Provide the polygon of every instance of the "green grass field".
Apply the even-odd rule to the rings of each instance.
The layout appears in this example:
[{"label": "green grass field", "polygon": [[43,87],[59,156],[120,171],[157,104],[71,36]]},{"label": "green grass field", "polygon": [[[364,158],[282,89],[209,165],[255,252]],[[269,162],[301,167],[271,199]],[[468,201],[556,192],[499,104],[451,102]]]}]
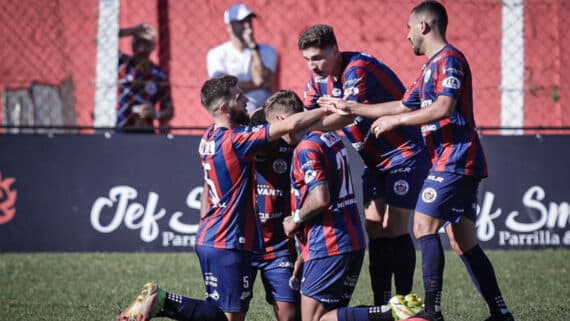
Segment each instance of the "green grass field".
[{"label": "green grass field", "polygon": [[[203,298],[203,285],[196,255],[192,253],[181,254],[133,253],[99,253],[81,254],[42,253],[38,254],[0,254],[0,321],[33,320],[113,320],[120,309],[128,305],[145,282],[150,280],[158,282],[166,290],[187,296],[198,298]],[[519,321],[570,320],[570,250],[542,250],[538,251],[487,251],[488,255],[494,264],[505,299]],[[443,310],[446,321],[482,321],[488,316],[486,306],[472,284],[459,258],[453,252],[446,252],[446,263],[443,299]],[[262,321],[274,319],[271,307],[265,303],[263,290],[259,280],[255,285],[254,294],[247,320]],[[371,304],[372,300],[366,260],[351,305]],[[422,294],[419,255],[415,280],[416,293]]]}]

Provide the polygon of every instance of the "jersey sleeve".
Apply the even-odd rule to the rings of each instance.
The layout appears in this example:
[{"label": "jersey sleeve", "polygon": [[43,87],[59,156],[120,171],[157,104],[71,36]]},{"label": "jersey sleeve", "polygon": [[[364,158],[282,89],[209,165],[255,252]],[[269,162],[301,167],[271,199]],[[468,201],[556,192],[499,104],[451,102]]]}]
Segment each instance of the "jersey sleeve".
[{"label": "jersey sleeve", "polygon": [[465,78],[465,66],[460,60],[453,56],[445,56],[438,63],[438,72],[435,87],[435,92],[436,96],[443,95],[458,99],[461,91],[461,87]]},{"label": "jersey sleeve", "polygon": [[312,146],[306,145],[308,146],[299,146],[298,149],[299,151],[297,155],[298,160],[300,168],[300,172],[302,173],[308,191],[310,191],[315,187],[321,184],[328,184],[328,180],[326,176],[326,165],[324,161],[323,155],[321,151]]},{"label": "jersey sleeve", "polygon": [[320,91],[317,86],[316,82],[314,80],[312,75],[311,78],[306,85],[303,97],[303,102],[305,109],[306,110],[310,110],[314,109],[318,107],[317,102],[318,99],[322,96]]},{"label": "jersey sleeve", "polygon": [[252,159],[257,152],[268,144],[269,140],[269,124],[252,127],[246,126],[240,127],[234,130],[231,137],[233,148],[240,157],[247,159]]},{"label": "jersey sleeve", "polygon": [[415,110],[419,109],[421,106],[420,90],[418,86],[416,85],[420,82],[419,81],[415,81],[412,85],[405,93],[403,98],[402,99],[402,104],[410,109]]},{"label": "jersey sleeve", "polygon": [[362,103],[369,103],[368,96],[368,91],[374,81],[371,77],[368,77],[368,71],[363,67],[352,67],[344,73],[344,79],[343,81],[345,85],[344,90],[344,96],[350,101],[354,101]]}]

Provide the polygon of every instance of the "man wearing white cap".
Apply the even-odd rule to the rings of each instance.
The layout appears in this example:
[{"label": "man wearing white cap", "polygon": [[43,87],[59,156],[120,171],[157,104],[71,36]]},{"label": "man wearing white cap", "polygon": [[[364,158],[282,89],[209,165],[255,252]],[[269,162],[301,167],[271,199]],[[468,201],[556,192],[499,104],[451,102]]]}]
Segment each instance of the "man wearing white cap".
[{"label": "man wearing white cap", "polygon": [[224,19],[230,40],[211,49],[207,55],[207,70],[210,78],[216,77],[227,74],[235,76],[239,79],[238,85],[245,93],[249,101],[247,107],[248,111],[251,112],[262,105],[271,94],[275,85],[275,80],[274,76],[277,66],[278,57],[275,48],[266,44],[257,43],[254,37],[252,18],[256,17],[255,13],[242,3],[236,3],[224,12]]}]

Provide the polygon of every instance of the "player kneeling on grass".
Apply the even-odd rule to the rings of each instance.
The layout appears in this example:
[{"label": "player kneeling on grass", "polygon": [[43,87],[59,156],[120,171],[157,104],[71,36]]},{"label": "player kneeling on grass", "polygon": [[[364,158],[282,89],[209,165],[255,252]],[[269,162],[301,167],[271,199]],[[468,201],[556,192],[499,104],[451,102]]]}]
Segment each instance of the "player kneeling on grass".
[{"label": "player kneeling on grass", "polygon": [[140,293],[135,299],[133,303],[118,315],[117,321],[147,321],[154,317],[167,317],[175,320],[186,321],[228,321],[224,312],[214,305],[202,300],[193,299],[167,292],[154,283],[146,283],[143,287]]}]

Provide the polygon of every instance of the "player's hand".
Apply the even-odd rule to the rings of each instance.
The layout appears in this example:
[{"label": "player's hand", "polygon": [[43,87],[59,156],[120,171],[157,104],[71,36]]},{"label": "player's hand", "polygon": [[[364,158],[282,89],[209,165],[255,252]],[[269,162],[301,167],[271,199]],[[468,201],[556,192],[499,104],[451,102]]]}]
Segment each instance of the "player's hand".
[{"label": "player's hand", "polygon": [[141,23],[135,27],[135,36],[139,38],[150,40],[154,40],[156,38],[157,34],[155,28],[151,25],[147,23]]},{"label": "player's hand", "polygon": [[244,42],[247,47],[252,49],[256,46],[256,42],[254,37],[253,28],[244,28],[242,35],[242,38]]},{"label": "player's hand", "polygon": [[300,279],[295,276],[291,276],[288,283],[290,288],[297,291],[300,289]]},{"label": "player's hand", "polygon": [[370,128],[371,131],[377,138],[384,133],[394,129],[395,128],[399,126],[399,116],[397,115],[390,115],[388,116],[384,116],[379,118],[373,122]]},{"label": "player's hand", "polygon": [[328,110],[329,112],[333,112],[342,115],[351,115],[351,106],[355,104],[354,102],[328,96],[320,97],[317,102],[319,106]]},{"label": "player's hand", "polygon": [[295,223],[292,216],[288,216],[284,218],[283,223],[284,233],[285,231],[286,236],[291,237],[293,236],[295,231],[299,228],[299,224]]}]

